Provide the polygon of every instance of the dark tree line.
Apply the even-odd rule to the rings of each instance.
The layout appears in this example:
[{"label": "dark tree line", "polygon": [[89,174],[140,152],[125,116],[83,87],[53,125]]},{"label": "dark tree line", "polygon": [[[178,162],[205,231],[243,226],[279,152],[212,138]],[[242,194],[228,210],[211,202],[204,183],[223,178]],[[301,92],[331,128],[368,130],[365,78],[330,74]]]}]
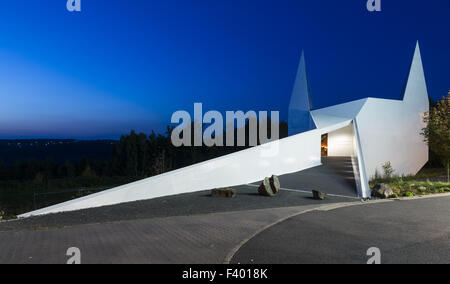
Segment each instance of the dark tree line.
[{"label": "dark tree line", "polygon": [[[40,160],[32,159],[6,166],[0,161],[0,180],[5,181],[9,180],[34,181],[39,184],[47,184],[49,180],[83,177],[92,179],[106,177],[128,177],[138,179],[156,175],[241,150],[248,148],[249,126],[248,121],[245,127],[246,137],[246,146],[224,147],[193,147],[174,147],[171,142],[171,135],[173,128],[169,127],[164,134],[157,134],[153,132],[149,135],[133,131],[129,134],[122,136],[115,146],[110,159],[104,160],[90,160],[82,157],[78,163],[67,162],[63,163],[57,163],[51,159]],[[287,137],[287,126],[286,122],[280,122],[280,137]],[[237,137],[237,129],[235,129],[235,146]],[[222,136],[225,137],[225,131]]]}]

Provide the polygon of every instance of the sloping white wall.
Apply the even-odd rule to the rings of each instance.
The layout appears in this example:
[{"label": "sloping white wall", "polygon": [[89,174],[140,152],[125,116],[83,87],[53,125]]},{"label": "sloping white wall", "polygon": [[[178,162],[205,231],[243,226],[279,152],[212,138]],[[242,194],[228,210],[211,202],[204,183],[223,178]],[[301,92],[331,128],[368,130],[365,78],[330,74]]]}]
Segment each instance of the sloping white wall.
[{"label": "sloping white wall", "polygon": [[178,194],[244,184],[258,181],[274,174],[279,175],[298,171],[321,165],[320,143],[321,137],[320,131],[314,130],[280,140],[191,166],[98,193],[81,198],[32,212],[21,215],[22,217],[97,207]]},{"label": "sloping white wall", "polygon": [[296,172],[321,165],[321,134],[329,132],[347,126],[351,121],[345,120],[321,129],[309,131],[276,141],[211,160],[150,178],[63,203],[24,214],[18,217],[25,217],[104,206],[179,194],[245,184],[258,181],[274,174],[279,175]]}]

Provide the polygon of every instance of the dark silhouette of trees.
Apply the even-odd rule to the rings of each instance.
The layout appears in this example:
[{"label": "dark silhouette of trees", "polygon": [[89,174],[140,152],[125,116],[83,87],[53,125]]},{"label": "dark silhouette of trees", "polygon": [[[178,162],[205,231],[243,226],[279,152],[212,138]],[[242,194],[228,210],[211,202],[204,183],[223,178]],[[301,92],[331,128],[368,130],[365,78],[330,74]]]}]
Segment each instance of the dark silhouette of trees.
[{"label": "dark silhouette of trees", "polygon": [[[183,167],[245,149],[249,147],[249,121],[245,124],[246,146],[222,147],[193,147],[176,147],[172,145],[170,136],[174,128],[169,126],[163,136],[152,131],[148,136],[143,133],[137,133],[133,130],[129,134],[121,136],[114,146],[110,159],[104,160],[90,160],[83,156],[78,163],[69,162],[59,163],[50,158],[42,160],[31,159],[5,166],[0,159],[0,180],[36,180],[43,184],[47,184],[50,179],[72,179],[78,177],[91,178],[112,177],[117,176],[128,177],[136,179],[149,177]],[[280,138],[287,137],[287,122],[280,122]],[[235,146],[237,144],[237,127],[234,131]],[[226,132],[214,135],[221,135],[225,145]],[[270,137],[270,118],[268,118],[268,134]]]},{"label": "dark silhouette of trees", "polygon": [[[115,142],[110,158],[95,160],[84,156],[79,158],[78,162],[72,159],[71,144],[67,144],[67,157],[57,156],[58,163],[53,158],[39,159],[29,159],[11,164],[4,164],[0,158],[0,209],[11,215],[15,215],[41,207],[47,206],[92,193],[91,189],[97,191],[153,176],[248,148],[249,144],[249,125],[248,120],[245,126],[246,140],[245,146],[223,147],[193,147],[174,147],[171,141],[171,135],[174,128],[169,126],[164,134],[157,134],[153,131],[148,135],[132,131],[126,135],[122,135],[119,141]],[[287,137],[287,122],[280,122],[280,138]],[[235,127],[234,132],[235,145],[237,145],[237,130]],[[225,141],[225,130],[224,133],[216,133]],[[269,117],[268,135],[270,138],[270,119]],[[92,144],[98,149],[98,144]],[[85,151],[91,151],[87,147]]]}]

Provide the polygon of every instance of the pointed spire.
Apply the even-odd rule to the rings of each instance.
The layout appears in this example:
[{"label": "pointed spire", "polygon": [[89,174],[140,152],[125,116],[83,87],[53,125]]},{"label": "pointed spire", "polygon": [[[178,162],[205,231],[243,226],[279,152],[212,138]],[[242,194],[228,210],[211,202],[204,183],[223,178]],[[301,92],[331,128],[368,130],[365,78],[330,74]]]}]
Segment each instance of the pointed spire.
[{"label": "pointed spire", "polygon": [[294,109],[299,108],[304,109],[305,105],[308,106],[308,112],[312,107],[311,98],[307,72],[306,67],[305,54],[303,50],[302,51],[300,62],[298,68],[295,82],[293,91],[291,97],[290,105],[290,109]]},{"label": "pointed spire", "polygon": [[407,101],[411,100],[415,100],[415,101],[423,99],[425,96],[428,100],[428,95],[426,83],[422,61],[420,48],[419,41],[417,41],[413,58],[410,69],[408,78],[403,96],[403,100]]},{"label": "pointed spire", "polygon": [[304,50],[302,53],[299,65],[295,82],[290,101],[289,110],[288,125],[289,131],[289,135],[297,134],[315,128],[315,126],[310,115],[310,111],[312,107],[310,91],[307,73],[306,68],[306,64]]}]

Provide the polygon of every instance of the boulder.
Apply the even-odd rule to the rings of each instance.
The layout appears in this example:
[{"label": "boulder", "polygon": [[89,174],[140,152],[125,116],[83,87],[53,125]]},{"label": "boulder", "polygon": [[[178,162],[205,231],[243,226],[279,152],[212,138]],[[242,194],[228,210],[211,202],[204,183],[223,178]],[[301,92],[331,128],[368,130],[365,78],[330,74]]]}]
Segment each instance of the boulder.
[{"label": "boulder", "polygon": [[319,191],[315,190],[312,190],[313,196],[314,199],[319,200],[323,200],[327,198],[327,194],[324,192]]},{"label": "boulder", "polygon": [[274,175],[271,176],[273,177],[268,178],[268,177],[264,179],[262,183],[258,189],[258,191],[260,195],[272,197],[276,195],[280,190],[280,183],[278,177]]},{"label": "boulder", "polygon": [[232,188],[220,188],[218,189],[213,189],[211,192],[211,196],[214,197],[232,198],[236,197],[236,190]]},{"label": "boulder", "polygon": [[381,183],[383,184],[376,184],[373,190],[372,191],[372,196],[375,197],[384,199],[389,198],[394,194],[393,190],[387,186],[388,185]]}]

